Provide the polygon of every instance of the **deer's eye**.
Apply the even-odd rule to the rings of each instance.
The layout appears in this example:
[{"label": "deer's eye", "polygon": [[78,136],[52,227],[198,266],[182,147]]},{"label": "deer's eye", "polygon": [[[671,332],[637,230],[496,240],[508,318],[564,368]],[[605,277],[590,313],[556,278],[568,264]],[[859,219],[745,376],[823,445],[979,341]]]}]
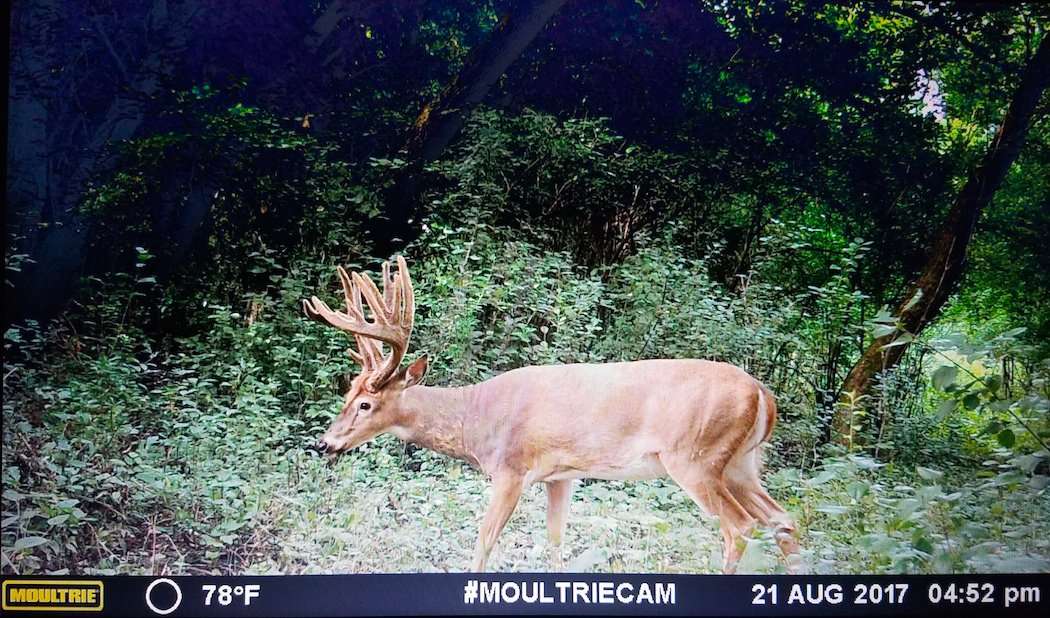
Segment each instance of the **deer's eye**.
[{"label": "deer's eye", "polygon": [[371,409],[371,404],[368,402],[361,402],[359,405],[359,409],[365,411]]}]

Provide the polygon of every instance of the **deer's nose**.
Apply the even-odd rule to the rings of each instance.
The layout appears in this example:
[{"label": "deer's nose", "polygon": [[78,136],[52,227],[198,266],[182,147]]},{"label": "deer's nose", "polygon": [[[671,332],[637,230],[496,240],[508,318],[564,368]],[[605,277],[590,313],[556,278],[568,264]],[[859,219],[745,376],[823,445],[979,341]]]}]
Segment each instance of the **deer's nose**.
[{"label": "deer's nose", "polygon": [[313,445],[313,449],[322,454],[328,452],[329,446],[325,439],[322,438]]}]

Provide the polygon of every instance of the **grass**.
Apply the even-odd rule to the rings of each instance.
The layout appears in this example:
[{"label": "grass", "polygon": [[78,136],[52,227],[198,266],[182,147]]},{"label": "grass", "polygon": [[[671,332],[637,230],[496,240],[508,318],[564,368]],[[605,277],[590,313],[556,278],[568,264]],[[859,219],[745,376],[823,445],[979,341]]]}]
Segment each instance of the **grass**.
[{"label": "grass", "polygon": [[[982,481],[957,477],[940,485],[920,485],[916,473],[880,466],[867,457],[843,457],[807,474],[789,468],[767,472],[767,483],[800,525],[803,562],[811,573],[914,572],[1042,572],[1050,570],[1050,503],[1045,494],[1026,494],[991,477]],[[264,526],[277,534],[275,554],[246,566],[248,573],[454,572],[469,569],[478,529],[490,495],[489,484],[480,474],[462,464],[422,451],[406,456],[393,437],[381,437],[367,452],[344,455],[331,466],[314,457],[304,463],[298,483],[275,496]],[[672,481],[661,479],[643,482],[577,482],[563,548],[565,570],[575,572],[719,573],[721,566],[721,539],[717,519],[702,512]],[[527,489],[489,562],[489,570],[520,572],[551,570],[545,524],[546,495],[540,484]],[[738,569],[742,573],[781,573],[785,571],[768,530],[755,530]],[[991,520],[1000,518],[983,528],[965,520],[967,515],[982,521]]]},{"label": "grass", "polygon": [[[145,336],[99,336],[94,350],[59,345],[68,339],[52,332],[50,344],[31,328],[5,334],[25,358],[8,354],[3,407],[2,571],[8,574],[175,574],[422,572],[464,571],[471,565],[478,528],[488,503],[489,484],[477,471],[428,451],[406,449],[391,435],[330,463],[302,449],[326,427],[339,403],[334,380],[345,365],[344,341],[308,330],[297,322],[244,324],[229,308],[214,307],[209,330],[159,357]],[[899,416],[898,446],[881,460],[819,448],[800,451],[817,411],[798,401],[784,417],[767,452],[766,484],[773,496],[797,519],[805,564],[816,573],[1050,572],[1050,493],[1046,453],[1027,447],[1003,448],[989,435],[962,447],[928,409],[918,424]],[[671,481],[577,483],[563,547],[566,569],[573,572],[720,573],[721,537],[716,519],[706,515]],[[548,571],[544,488],[535,485],[525,493],[488,564],[496,571]],[[768,531],[759,531],[750,539],[738,572],[775,573],[784,570]],[[1037,408],[1045,399],[1032,394],[1017,402],[1018,409]],[[448,349],[434,341],[426,349]],[[421,332],[449,332],[436,326]]]},{"label": "grass", "polygon": [[[461,464],[424,454],[423,459],[433,466],[423,475],[403,469],[383,478],[370,469],[366,458],[350,453],[330,465],[311,461],[298,487],[275,496],[269,526],[282,531],[278,555],[247,567],[250,573],[456,572],[469,569],[478,532],[492,489],[481,474]],[[577,483],[562,548],[567,571],[644,572],[708,572],[721,567],[721,539],[716,520],[701,513],[687,496],[667,480],[632,483],[607,482]],[[490,560],[490,571],[550,571],[545,517],[546,497],[541,483],[525,491]],[[380,437],[380,443],[394,440]]]}]

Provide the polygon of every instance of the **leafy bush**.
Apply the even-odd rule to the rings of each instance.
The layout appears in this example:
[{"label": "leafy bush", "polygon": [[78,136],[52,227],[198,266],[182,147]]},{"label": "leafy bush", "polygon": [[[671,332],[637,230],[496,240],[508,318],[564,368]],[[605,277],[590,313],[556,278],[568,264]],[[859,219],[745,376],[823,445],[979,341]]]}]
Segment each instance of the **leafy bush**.
[{"label": "leafy bush", "polygon": [[512,116],[493,110],[481,110],[471,115],[461,144],[446,158],[430,166],[439,179],[427,200],[456,225],[477,221],[518,230],[534,243],[558,251],[567,251],[575,260],[589,266],[611,265],[633,253],[642,237],[678,217],[701,218],[706,212],[696,166],[690,159],[629,143],[609,129],[606,119],[560,119],[530,110]]},{"label": "leafy bush", "polygon": [[[433,169],[443,187],[431,186],[423,233],[406,251],[418,295],[414,351],[432,354],[431,384],[458,386],[528,364],[614,361],[656,357],[705,358],[739,364],[776,392],[781,420],[768,452],[770,487],[799,520],[809,564],[818,571],[922,572],[1047,569],[1048,364],[1019,340],[1019,331],[970,339],[941,330],[919,339],[903,365],[883,376],[868,422],[848,454],[823,446],[829,403],[870,323],[891,328],[855,284],[867,264],[868,242],[847,237],[820,238],[820,228],[787,221],[768,225],[759,250],[735,259],[733,282],[725,284],[725,242],[713,232],[684,245],[668,217],[696,196],[680,159],[626,146],[599,121],[559,121],[533,112],[515,118],[487,111],[473,120],[464,144]],[[145,228],[123,272],[92,280],[62,321],[17,324],[5,333],[2,560],[5,573],[283,572],[380,568],[461,568],[485,494],[483,480],[456,462],[383,438],[330,466],[304,449],[334,416],[350,364],[345,335],[302,319],[300,301],[310,295],[338,298],[334,267],[378,269],[359,228],[375,198],[364,179],[372,172],[343,168],[318,141],[287,130],[258,110],[237,109],[201,94],[185,118],[208,129],[134,144],[123,174],[97,191],[92,207],[112,209],[114,231],[131,224],[161,175],[160,158],[218,149],[231,170],[201,259],[211,255],[222,267],[168,277]],[[718,535],[692,530],[697,507],[667,481],[640,484],[584,483],[581,534],[607,544],[573,558],[577,569],[710,569]],[[296,228],[300,242],[277,242],[263,233],[239,237],[240,218],[272,196],[286,206],[293,196],[304,196],[282,225]],[[566,223],[641,207],[629,243],[610,253],[591,232]],[[542,570],[542,524],[527,536],[515,533],[505,566]],[[745,556],[745,569],[773,572],[769,533],[755,532]],[[280,161],[274,177],[297,176],[304,184],[278,188],[248,172],[259,160]],[[367,548],[372,537],[387,539],[404,525],[420,534],[389,555]],[[423,544],[422,540],[428,518],[453,540]],[[540,519],[540,506],[529,502],[522,517]],[[396,161],[375,160],[375,171],[398,166]],[[627,202],[644,180],[645,199]]]},{"label": "leafy bush", "polygon": [[798,513],[800,526],[807,531],[804,543],[809,564],[815,572],[900,573],[1008,572],[1040,572],[1050,569],[1046,525],[1050,504],[1044,497],[1032,501],[1032,489],[1046,487],[1046,475],[1033,474],[1025,459],[1007,451],[997,452],[976,479],[964,472],[951,473],[923,466],[907,470],[860,455],[827,459],[813,476],[806,478],[793,468],[784,468],[771,477],[770,484],[775,491],[792,495],[786,502]]},{"label": "leafy bush", "polygon": [[119,145],[117,172],[90,188],[80,210],[95,215],[91,262],[95,270],[120,271],[140,267],[143,252],[154,259],[139,275],[161,280],[177,291],[155,307],[144,308],[159,313],[164,329],[192,333],[196,306],[191,301],[226,290],[219,303],[234,304],[244,289],[266,289],[296,257],[332,254],[348,261],[362,248],[361,223],[379,212],[378,193],[367,188],[365,179],[386,169],[376,162],[354,166],[340,160],[336,144],[320,140],[286,119],[240,101],[244,83],[218,89],[207,85],[173,93],[153,133]]}]

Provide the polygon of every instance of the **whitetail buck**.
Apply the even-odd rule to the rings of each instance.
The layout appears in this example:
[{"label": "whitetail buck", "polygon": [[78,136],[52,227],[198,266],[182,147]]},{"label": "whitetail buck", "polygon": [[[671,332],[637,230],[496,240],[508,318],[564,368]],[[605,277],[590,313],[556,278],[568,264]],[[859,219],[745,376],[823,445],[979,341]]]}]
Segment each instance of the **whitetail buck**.
[{"label": "whitetail buck", "polygon": [[[382,293],[367,275],[338,269],[345,297],[346,313],[334,311],[315,296],[303,303],[307,315],[349,333],[358,347],[349,353],[363,368],[346,393],[342,410],[316,446],[321,452],[337,453],[352,449],[384,432],[473,464],[492,478],[494,493],[480,530],[472,569],[480,572],[526,486],[544,481],[548,500],[547,523],[555,565],[560,564],[560,548],[574,478],[636,480],[670,476],[700,507],[720,518],[724,544],[724,571],[733,572],[743,550],[743,538],[755,524],[775,525],[775,539],[788,559],[798,551],[792,520],[760,484],[760,446],[768,439],[776,421],[776,408],[771,391],[743,370],[728,364],[701,360],[648,360],[615,363],[532,366],[513,370],[475,385],[457,388],[421,386],[429,359],[424,355],[402,371],[398,369],[408,347],[414,319],[414,295],[405,260],[398,256],[396,274],[384,263]],[[371,311],[367,319],[362,297]]]}]

